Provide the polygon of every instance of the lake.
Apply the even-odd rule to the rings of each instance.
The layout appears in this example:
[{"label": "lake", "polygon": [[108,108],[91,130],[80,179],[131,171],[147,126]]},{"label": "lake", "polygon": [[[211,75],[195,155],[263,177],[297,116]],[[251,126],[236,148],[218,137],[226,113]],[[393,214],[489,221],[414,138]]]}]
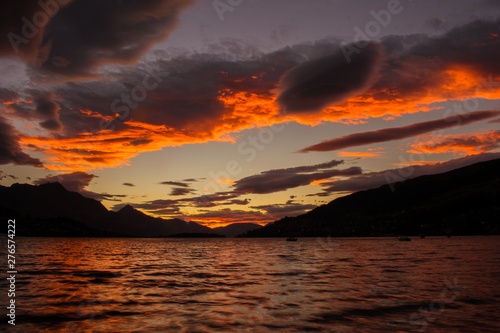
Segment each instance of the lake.
[{"label": "lake", "polygon": [[[483,236],[478,237],[429,237],[402,243],[394,238],[301,238],[296,242],[287,242],[283,239],[148,239],[16,238],[16,326],[7,325],[4,313],[0,329],[14,332],[308,332],[500,332],[500,236]],[[0,284],[2,294],[8,290],[7,280],[3,278]],[[2,239],[2,256],[6,259],[6,244]],[[4,312],[7,303],[2,301]]]}]

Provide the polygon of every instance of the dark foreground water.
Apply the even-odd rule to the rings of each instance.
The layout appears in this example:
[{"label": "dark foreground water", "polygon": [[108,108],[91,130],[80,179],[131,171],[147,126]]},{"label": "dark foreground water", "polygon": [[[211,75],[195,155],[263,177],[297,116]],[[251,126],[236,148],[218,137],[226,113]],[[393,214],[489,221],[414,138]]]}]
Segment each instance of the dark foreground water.
[{"label": "dark foreground water", "polygon": [[[391,238],[350,239],[320,238],[301,239],[297,242],[287,242],[283,239],[115,239],[17,238],[16,326],[7,325],[6,312],[3,316],[0,330],[16,332],[354,332],[500,332],[500,236],[484,237],[431,237],[404,242]],[[0,283],[3,310],[8,286],[4,277]],[[2,239],[2,255],[5,259],[6,243]]]}]

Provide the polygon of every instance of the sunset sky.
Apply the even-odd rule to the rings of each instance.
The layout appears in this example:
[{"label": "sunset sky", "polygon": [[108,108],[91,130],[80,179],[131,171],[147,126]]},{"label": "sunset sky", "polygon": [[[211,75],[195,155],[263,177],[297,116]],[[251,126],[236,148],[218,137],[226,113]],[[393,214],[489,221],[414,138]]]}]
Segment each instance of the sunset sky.
[{"label": "sunset sky", "polygon": [[349,193],[427,174],[432,174],[500,157],[500,2],[492,0],[458,1],[412,0],[312,0],[183,0],[144,1],[110,0],[43,0],[39,1],[3,1],[0,5],[0,184],[59,182],[67,189],[101,201],[107,208],[117,210],[128,204],[150,215],[196,221],[213,228],[235,222],[267,223],[285,216],[294,216]]}]

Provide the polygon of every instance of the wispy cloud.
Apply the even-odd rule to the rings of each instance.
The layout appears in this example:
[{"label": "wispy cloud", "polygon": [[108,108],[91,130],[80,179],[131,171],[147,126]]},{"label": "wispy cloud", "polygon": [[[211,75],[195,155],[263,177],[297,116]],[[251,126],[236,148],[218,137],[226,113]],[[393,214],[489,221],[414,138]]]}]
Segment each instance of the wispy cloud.
[{"label": "wispy cloud", "polygon": [[159,184],[164,185],[168,185],[180,187],[189,187],[190,185],[186,182],[167,181],[166,181],[162,181],[164,182],[160,182]]},{"label": "wispy cloud", "polygon": [[351,167],[347,169],[338,170],[333,168],[343,163],[343,161],[332,160],[332,161],[320,164],[308,166],[304,166],[282,169],[277,169],[266,171],[256,175],[246,177],[236,181],[233,186],[236,193],[245,193],[264,194],[278,192],[297,187],[307,185],[314,181],[325,179],[336,176],[350,176],[363,173],[359,167]]},{"label": "wispy cloud", "polygon": [[455,154],[464,155],[472,155],[479,154],[496,150],[500,148],[500,131],[490,131],[482,133],[472,133],[448,135],[426,136],[417,138],[415,143],[411,144],[411,148],[408,152],[420,154],[435,154],[451,152]]},{"label": "wispy cloud", "polygon": [[[429,175],[441,173],[449,171],[484,161],[500,158],[500,153],[485,153],[482,154],[464,157],[448,161],[429,164],[407,166],[399,169],[391,169],[378,172],[373,172],[341,180],[337,180],[323,183],[323,192],[319,192],[319,196],[327,196],[336,193],[349,193],[379,187],[388,184],[389,182],[413,178],[424,175]],[[394,175],[389,178],[388,175]],[[405,175],[405,177],[399,176],[400,175]]]},{"label": "wispy cloud", "polygon": [[332,151],[352,147],[397,140],[416,136],[421,134],[444,129],[467,125],[476,122],[496,117],[500,115],[500,111],[477,111],[454,116],[446,117],[441,119],[418,123],[406,126],[393,128],[389,128],[373,131],[353,134],[335,139],[329,140],[304,148],[299,152],[322,151]]}]

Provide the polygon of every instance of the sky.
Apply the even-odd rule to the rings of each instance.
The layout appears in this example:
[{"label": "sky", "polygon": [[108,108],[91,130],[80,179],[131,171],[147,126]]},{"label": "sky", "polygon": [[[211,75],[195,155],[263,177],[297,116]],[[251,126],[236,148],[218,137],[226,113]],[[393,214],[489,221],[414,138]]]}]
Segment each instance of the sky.
[{"label": "sky", "polygon": [[367,0],[209,0],[152,0],[148,1],[106,0],[41,0],[37,1],[5,1],[0,4],[0,185],[19,183],[39,184],[58,181],[67,189],[95,199],[115,211],[128,204],[152,216],[183,219],[215,227],[237,222],[265,223],[306,212],[340,196],[427,174],[433,174],[500,157],[500,2],[492,0],[457,1]]}]

